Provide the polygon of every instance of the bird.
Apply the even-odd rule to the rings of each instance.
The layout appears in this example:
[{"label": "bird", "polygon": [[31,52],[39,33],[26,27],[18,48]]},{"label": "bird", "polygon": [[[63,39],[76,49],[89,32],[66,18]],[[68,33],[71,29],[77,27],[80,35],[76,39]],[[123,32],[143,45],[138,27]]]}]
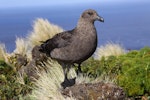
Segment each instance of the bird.
[{"label": "bird", "polygon": [[[68,86],[72,86],[71,84],[75,84],[75,82],[68,79],[67,77],[67,73],[71,67],[75,64],[78,64],[78,68],[77,72],[81,72],[81,63],[91,57],[95,51],[97,47],[97,41],[98,41],[96,28],[95,27],[94,22],[97,20],[101,22],[105,22],[104,21],[103,17],[99,16],[97,12],[95,10],[91,9],[86,9],[88,10],[83,11],[83,13],[81,14],[79,19],[75,28],[71,30],[65,31],[62,32],[57,34],[51,38],[43,42],[40,46],[40,51],[44,53],[49,57],[56,60],[57,61],[62,65],[64,73],[65,78],[61,85],[65,88]],[[69,83],[72,83],[69,85],[65,85]],[[75,80],[75,79],[76,78],[72,79]]]}]

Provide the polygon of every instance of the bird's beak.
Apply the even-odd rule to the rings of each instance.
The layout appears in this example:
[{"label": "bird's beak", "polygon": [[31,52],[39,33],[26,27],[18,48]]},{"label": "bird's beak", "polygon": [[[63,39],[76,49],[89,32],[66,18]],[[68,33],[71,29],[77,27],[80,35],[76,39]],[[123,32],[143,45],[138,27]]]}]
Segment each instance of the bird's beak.
[{"label": "bird's beak", "polygon": [[97,20],[101,21],[99,22],[104,22],[104,18],[103,18],[99,16],[97,16]]}]

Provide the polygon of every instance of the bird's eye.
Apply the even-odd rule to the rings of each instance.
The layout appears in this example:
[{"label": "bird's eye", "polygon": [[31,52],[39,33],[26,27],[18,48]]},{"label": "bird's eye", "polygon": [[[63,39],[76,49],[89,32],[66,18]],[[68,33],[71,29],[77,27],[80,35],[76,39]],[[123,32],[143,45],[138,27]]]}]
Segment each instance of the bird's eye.
[{"label": "bird's eye", "polygon": [[92,12],[88,12],[89,15],[93,15],[93,13]]}]

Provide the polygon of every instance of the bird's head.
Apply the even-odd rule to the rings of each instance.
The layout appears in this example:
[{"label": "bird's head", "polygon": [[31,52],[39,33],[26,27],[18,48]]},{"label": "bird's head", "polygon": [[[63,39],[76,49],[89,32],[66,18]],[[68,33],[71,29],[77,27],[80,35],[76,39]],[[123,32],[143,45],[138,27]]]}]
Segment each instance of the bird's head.
[{"label": "bird's head", "polygon": [[83,19],[91,22],[94,23],[94,21],[99,20],[97,21],[104,22],[104,19],[100,16],[99,16],[95,10],[89,9],[87,10],[86,10],[82,13],[81,18]]}]

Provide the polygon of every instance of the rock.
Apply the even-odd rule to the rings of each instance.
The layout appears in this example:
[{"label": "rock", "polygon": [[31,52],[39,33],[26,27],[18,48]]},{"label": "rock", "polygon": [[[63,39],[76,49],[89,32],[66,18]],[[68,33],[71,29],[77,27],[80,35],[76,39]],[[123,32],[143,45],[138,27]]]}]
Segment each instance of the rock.
[{"label": "rock", "polygon": [[124,100],[126,96],[125,93],[122,88],[110,83],[106,83],[100,82],[98,83],[87,83],[75,85],[71,87],[67,87],[66,89],[62,90],[62,95],[65,97],[72,97],[78,100]]}]

